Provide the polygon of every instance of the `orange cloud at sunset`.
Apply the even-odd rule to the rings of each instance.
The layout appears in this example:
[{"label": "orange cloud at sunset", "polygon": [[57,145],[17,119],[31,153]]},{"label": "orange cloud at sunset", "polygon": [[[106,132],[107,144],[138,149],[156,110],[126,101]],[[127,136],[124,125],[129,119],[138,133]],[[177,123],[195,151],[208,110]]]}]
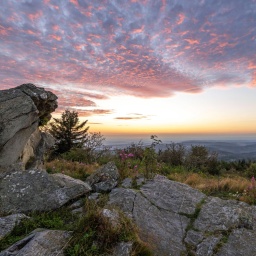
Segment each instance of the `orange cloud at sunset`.
[{"label": "orange cloud at sunset", "polygon": [[20,1],[14,0],[1,2],[0,19],[0,67],[1,89],[6,89],[30,82],[52,91],[59,96],[58,116],[66,107],[75,110],[95,124],[95,128],[110,133],[144,133],[158,131],[162,133],[242,133],[251,133],[256,130],[254,114],[251,110],[256,108],[255,104],[251,97],[255,95],[256,81],[256,2],[251,0],[213,1],[165,1],[144,0],[110,1],[68,0]]}]

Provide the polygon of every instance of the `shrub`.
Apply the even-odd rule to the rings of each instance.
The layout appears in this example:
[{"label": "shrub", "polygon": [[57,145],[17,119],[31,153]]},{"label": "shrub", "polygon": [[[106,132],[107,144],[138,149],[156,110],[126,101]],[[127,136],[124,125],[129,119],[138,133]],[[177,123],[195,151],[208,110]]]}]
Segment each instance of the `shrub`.
[{"label": "shrub", "polygon": [[158,160],[171,165],[172,166],[178,166],[183,164],[185,159],[185,155],[186,151],[185,148],[182,144],[176,143],[172,143],[168,145],[166,145],[167,149],[163,151],[159,151],[158,156]]}]

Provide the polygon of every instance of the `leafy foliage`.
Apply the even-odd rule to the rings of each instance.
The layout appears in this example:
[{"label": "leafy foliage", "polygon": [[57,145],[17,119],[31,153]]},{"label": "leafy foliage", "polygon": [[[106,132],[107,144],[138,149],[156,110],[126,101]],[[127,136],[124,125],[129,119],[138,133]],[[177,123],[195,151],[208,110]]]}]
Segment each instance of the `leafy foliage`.
[{"label": "leafy foliage", "polygon": [[210,153],[205,146],[199,145],[192,145],[190,150],[186,159],[186,166],[191,170],[200,170],[205,172],[205,171],[211,174],[219,174],[219,171],[217,157],[217,153]]},{"label": "leafy foliage", "polygon": [[182,144],[173,142],[172,144],[166,145],[167,149],[165,150],[160,150],[158,154],[158,160],[171,165],[172,166],[179,166],[183,164],[184,164],[186,151],[184,146]]},{"label": "leafy foliage", "polygon": [[86,124],[88,120],[85,121],[81,123],[79,123],[78,113],[74,111],[66,110],[62,113],[62,114],[60,119],[54,118],[54,122],[53,122],[49,124],[49,131],[51,134],[56,140],[55,149],[55,153],[59,153],[57,154],[63,153],[68,151],[72,148],[81,148],[86,140],[87,136],[88,136],[87,132],[89,128],[90,127],[85,127]]}]

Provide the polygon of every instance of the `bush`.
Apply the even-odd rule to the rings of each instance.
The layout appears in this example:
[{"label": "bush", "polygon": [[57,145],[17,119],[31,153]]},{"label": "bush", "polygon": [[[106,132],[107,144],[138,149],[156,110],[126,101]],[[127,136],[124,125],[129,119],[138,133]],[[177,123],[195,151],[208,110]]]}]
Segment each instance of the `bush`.
[{"label": "bush", "polygon": [[199,172],[199,171],[203,172],[207,172],[210,174],[214,175],[218,175],[220,170],[217,158],[218,157],[217,153],[210,153],[205,146],[197,145],[192,145],[190,150],[186,158],[186,167],[190,170]]},{"label": "bush", "polygon": [[171,165],[172,166],[179,166],[183,164],[184,163],[186,151],[184,146],[182,144],[176,143],[172,143],[168,145],[166,145],[167,149],[163,151],[159,151],[158,156],[158,160]]}]

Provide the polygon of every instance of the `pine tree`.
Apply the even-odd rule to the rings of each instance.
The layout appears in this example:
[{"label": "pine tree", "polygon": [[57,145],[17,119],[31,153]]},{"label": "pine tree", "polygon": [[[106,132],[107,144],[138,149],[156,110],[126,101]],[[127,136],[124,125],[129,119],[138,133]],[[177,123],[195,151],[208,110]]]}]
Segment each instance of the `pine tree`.
[{"label": "pine tree", "polygon": [[49,126],[49,131],[52,136],[56,139],[55,149],[55,153],[63,153],[68,151],[72,148],[79,148],[83,147],[83,144],[86,139],[88,133],[87,132],[89,128],[89,127],[84,128],[88,120],[85,121],[81,123],[79,123],[78,112],[74,111],[65,110],[62,114],[61,118],[57,119],[58,118],[53,118],[54,122],[50,123]]}]

